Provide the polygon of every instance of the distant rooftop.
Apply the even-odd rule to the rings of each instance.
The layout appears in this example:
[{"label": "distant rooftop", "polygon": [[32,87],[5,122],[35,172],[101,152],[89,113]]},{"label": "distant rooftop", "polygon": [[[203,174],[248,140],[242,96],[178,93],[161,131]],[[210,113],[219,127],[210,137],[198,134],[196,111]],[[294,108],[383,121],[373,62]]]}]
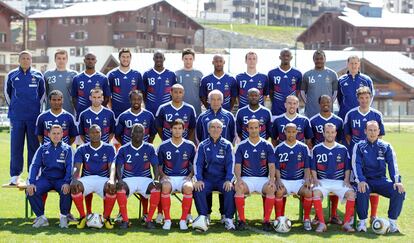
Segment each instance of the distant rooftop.
[{"label": "distant rooftop", "polygon": [[362,15],[357,11],[349,8],[345,8],[343,12],[342,11],[343,16],[339,16],[340,19],[354,26],[359,27],[370,27],[393,28],[409,28],[414,29],[414,14],[391,13],[385,10],[382,10],[382,17],[366,17]]}]

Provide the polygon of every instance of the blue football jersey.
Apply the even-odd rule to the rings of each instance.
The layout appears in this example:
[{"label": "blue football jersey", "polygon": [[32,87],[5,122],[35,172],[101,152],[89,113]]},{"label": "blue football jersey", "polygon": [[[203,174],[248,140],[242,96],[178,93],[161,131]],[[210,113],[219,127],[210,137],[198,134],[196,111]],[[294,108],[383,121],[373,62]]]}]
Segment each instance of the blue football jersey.
[{"label": "blue football jersey", "polygon": [[161,72],[158,72],[154,69],[150,69],[144,73],[143,77],[145,100],[145,108],[149,111],[155,116],[157,110],[158,110],[159,106],[168,102],[171,101],[171,97],[170,92],[172,87],[176,82],[176,77],[174,72],[167,70],[169,69],[165,69]]},{"label": "blue football jersey", "polygon": [[208,95],[211,91],[216,89],[222,92],[224,98],[223,102],[222,107],[227,110],[230,111],[230,106],[231,98],[233,97],[237,97],[237,86],[235,78],[225,73],[222,77],[218,77],[213,74],[208,75],[202,78],[200,85],[200,90],[199,94],[201,98],[206,98],[207,100]]},{"label": "blue football jersey", "polygon": [[268,89],[269,83],[266,75],[261,73],[257,73],[253,75],[247,74],[249,73],[243,72],[245,73],[238,74],[236,77],[237,86],[238,90],[239,104],[239,108],[241,108],[248,105],[249,104],[248,97],[248,90],[252,88],[257,88],[260,92],[260,104],[264,106],[264,97],[268,95]]},{"label": "blue football jersey", "polygon": [[137,71],[132,69],[125,73],[118,68],[116,68],[107,73],[110,88],[112,96],[111,105],[112,103],[112,109],[114,113],[116,118],[124,111],[130,108],[129,93],[134,90],[138,90],[142,91],[144,90],[142,78],[141,74]]},{"label": "blue football jersey", "polygon": [[197,118],[196,127],[196,137],[199,143],[209,137],[208,128],[208,123],[214,119],[219,119],[223,123],[222,136],[224,138],[232,143],[236,135],[235,119],[232,113],[226,110],[222,109],[218,110],[216,113],[211,109],[209,109],[204,112]]},{"label": "blue football jersey", "polygon": [[196,115],[195,110],[193,106],[184,102],[181,107],[177,108],[173,106],[172,102],[168,102],[168,103],[161,105],[158,110],[156,114],[156,128],[162,128],[162,140],[164,141],[172,137],[172,133],[171,128],[172,128],[172,124],[175,120],[179,118],[184,121],[184,130],[183,137],[188,140],[189,136],[189,129],[194,129],[196,125]]},{"label": "blue football jersey", "polygon": [[281,179],[290,180],[297,180],[304,179],[304,170],[310,167],[310,161],[311,157],[310,152],[308,148],[304,143],[297,141],[293,146],[289,146],[286,142],[281,143],[275,148],[276,164],[275,164],[277,169],[280,170]]},{"label": "blue football jersey", "polygon": [[145,142],[143,142],[138,148],[134,147],[131,142],[124,145],[120,148],[116,157],[116,165],[123,165],[123,173],[122,178],[135,177],[145,177],[152,178],[151,171],[151,165],[157,169],[158,165],[158,159],[153,145]]},{"label": "blue football jersey", "polygon": [[318,113],[310,119],[310,122],[314,137],[313,135],[312,141],[314,145],[321,143],[324,141],[323,130],[326,123],[331,123],[335,125],[336,127],[337,134],[336,139],[337,142],[342,141],[343,137],[343,120],[339,117],[332,113],[330,117],[326,118],[322,117],[320,113]]},{"label": "blue football jersey", "polygon": [[184,139],[180,145],[176,145],[172,142],[172,138],[162,142],[158,149],[158,158],[159,164],[162,168],[163,172],[168,176],[187,176],[191,173],[192,165],[195,155],[195,145],[191,141]]},{"label": "blue football jersey", "polygon": [[86,143],[78,147],[75,153],[74,160],[74,164],[82,164],[82,176],[98,175],[104,177],[109,177],[109,170],[111,165],[114,161],[115,157],[115,149],[112,145],[107,143],[101,142],[101,145],[97,148],[93,148],[90,143]]},{"label": "blue football jersey", "polygon": [[238,145],[236,149],[235,158],[235,163],[241,165],[241,176],[260,177],[267,177],[269,174],[268,164],[275,164],[276,160],[272,145],[264,139],[262,137],[258,143],[254,144],[248,139],[241,141]]},{"label": "blue football jersey", "polygon": [[293,123],[297,126],[297,130],[298,132],[296,138],[298,141],[305,142],[305,139],[310,139],[314,136],[313,135],[312,129],[308,118],[299,114],[297,114],[295,118],[291,119],[290,119],[284,114],[281,115],[276,117],[274,121],[273,120],[272,131],[272,138],[275,139],[279,138],[279,141],[285,141],[286,139],[286,135],[284,134],[284,130],[285,126],[289,123]]},{"label": "blue football jersey", "polygon": [[73,115],[63,109],[60,114],[56,115],[52,113],[50,109],[39,115],[36,121],[36,125],[35,134],[43,136],[43,144],[51,142],[49,135],[52,125],[61,125],[63,132],[63,137],[62,139],[64,143],[69,144],[70,138],[78,136],[78,132]]},{"label": "blue football jersey", "polygon": [[345,171],[351,170],[351,166],[349,154],[347,148],[343,145],[336,143],[333,147],[329,148],[325,144],[321,143],[313,147],[312,154],[311,169],[317,172],[318,179],[344,180],[345,176]]},{"label": "blue football jersey", "polygon": [[94,124],[98,125],[101,129],[101,140],[109,144],[109,138],[110,134],[115,132],[115,118],[113,112],[107,108],[102,106],[100,112],[95,112],[90,108],[86,109],[80,114],[79,121],[79,134],[85,136],[85,143],[90,141],[88,132],[90,127]]},{"label": "blue football jersey", "polygon": [[337,98],[339,106],[339,111],[338,115],[343,119],[347,113],[351,109],[359,106],[359,105],[356,93],[357,89],[364,86],[368,87],[371,91],[373,98],[375,93],[372,79],[368,76],[359,72],[354,77],[348,72],[340,77],[338,80],[338,91]]},{"label": "blue football jersey", "polygon": [[71,93],[72,97],[77,98],[77,102],[75,106],[77,120],[78,120],[80,113],[86,109],[91,106],[91,102],[89,98],[91,90],[97,87],[101,88],[103,91],[103,95],[107,97],[111,96],[110,90],[107,77],[103,74],[99,72],[95,72],[93,75],[89,75],[83,72],[73,77],[72,89]]},{"label": "blue football jersey", "polygon": [[256,119],[260,121],[260,137],[267,139],[271,136],[272,120],[271,122],[272,116],[270,110],[263,106],[261,106],[255,111],[251,109],[249,105],[237,110],[236,117],[236,126],[237,134],[242,135],[241,139],[243,140],[247,138],[249,134],[248,133],[248,128],[247,124],[250,119]]},{"label": "blue football jersey", "polygon": [[290,95],[296,95],[296,91],[300,91],[300,84],[302,80],[302,73],[297,69],[292,67],[287,71],[282,70],[280,67],[278,67],[268,72],[269,88],[269,93],[271,96],[272,104],[272,108],[271,110],[273,115],[280,115],[286,112],[285,103],[286,97]]},{"label": "blue football jersey", "polygon": [[380,130],[380,136],[385,135],[385,131],[381,112],[373,108],[371,108],[366,114],[362,114],[359,110],[359,107],[357,107],[352,109],[346,114],[344,122],[344,135],[351,135],[351,143],[349,148],[352,149],[355,144],[362,140],[366,139],[365,128],[367,122],[373,120],[378,122]]},{"label": "blue football jersey", "polygon": [[155,127],[155,119],[152,113],[145,109],[140,108],[142,109],[138,114],[135,114],[129,109],[120,114],[117,120],[115,132],[115,135],[121,137],[122,143],[123,145],[131,141],[131,130],[133,125],[138,123],[143,125],[145,129],[144,132],[144,142],[148,142],[149,137],[155,135],[157,131]]}]

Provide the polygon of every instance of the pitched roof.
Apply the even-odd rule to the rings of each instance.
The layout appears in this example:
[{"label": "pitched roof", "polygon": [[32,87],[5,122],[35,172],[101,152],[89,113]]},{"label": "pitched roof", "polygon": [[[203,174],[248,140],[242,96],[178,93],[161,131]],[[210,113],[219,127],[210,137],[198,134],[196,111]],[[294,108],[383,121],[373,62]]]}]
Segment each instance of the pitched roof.
[{"label": "pitched roof", "polygon": [[370,27],[393,28],[409,28],[414,29],[414,14],[391,13],[387,11],[383,10],[382,13],[382,17],[365,17],[355,10],[349,8],[345,8],[341,13],[343,15],[338,17],[338,18],[354,26],[359,27]]},{"label": "pitched roof", "polygon": [[2,1],[0,1],[0,7],[5,9],[9,11],[20,18],[25,18],[26,16],[25,14],[12,7],[6,3]]}]

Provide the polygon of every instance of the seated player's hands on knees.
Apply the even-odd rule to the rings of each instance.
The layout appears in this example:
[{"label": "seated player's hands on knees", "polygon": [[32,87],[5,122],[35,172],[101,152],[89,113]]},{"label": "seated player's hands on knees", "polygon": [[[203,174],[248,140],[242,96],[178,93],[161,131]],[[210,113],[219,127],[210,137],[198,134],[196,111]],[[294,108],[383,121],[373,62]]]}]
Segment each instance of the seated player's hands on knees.
[{"label": "seated player's hands on knees", "polygon": [[204,182],[202,181],[196,181],[194,184],[194,189],[198,192],[202,191],[204,188]]},{"label": "seated player's hands on knees", "polygon": [[281,180],[275,180],[275,183],[274,181],[276,191],[280,191],[284,190],[285,187],[284,186]]},{"label": "seated player's hands on knees", "polygon": [[313,186],[314,187],[321,186],[321,185],[320,181],[316,178],[312,178],[312,182],[311,182]]},{"label": "seated player's hands on knees", "polygon": [[159,181],[153,180],[153,182],[149,184],[147,189],[149,193],[150,192],[152,192],[150,191],[154,189],[157,190],[161,190],[162,186],[162,185]]},{"label": "seated player's hands on knees", "polygon": [[346,181],[343,182],[343,186],[347,187],[348,188],[353,188],[349,181],[344,180]]},{"label": "seated player's hands on knees", "polygon": [[400,194],[405,192],[405,191],[404,187],[402,183],[394,183],[393,188],[394,186],[394,190],[398,190],[398,191]]},{"label": "seated player's hands on knees", "polygon": [[308,189],[310,189],[312,186],[312,180],[310,179],[305,179],[304,183],[304,187]]},{"label": "seated player's hands on knees", "polygon": [[117,190],[118,191],[124,190],[128,189],[128,187],[126,183],[121,179],[119,179],[116,184]]},{"label": "seated player's hands on knees", "polygon": [[70,188],[69,184],[66,184],[66,183],[62,185],[61,190],[63,193],[64,194],[66,195],[67,194],[70,192]]},{"label": "seated player's hands on knees", "polygon": [[238,191],[244,191],[244,189],[246,186],[245,182],[240,178],[241,179],[237,179],[237,181],[235,183],[235,190]]},{"label": "seated player's hands on knees", "polygon": [[105,183],[104,190],[105,192],[111,194],[115,194],[116,192],[116,185],[114,181],[113,180],[109,180]]},{"label": "seated player's hands on knees", "polygon": [[170,181],[170,177],[166,175],[165,175],[161,177],[160,182],[162,183]]},{"label": "seated player's hands on knees", "polygon": [[33,196],[33,195],[36,190],[36,186],[33,184],[31,184],[27,186],[26,191],[29,196]]},{"label": "seated player's hands on knees", "polygon": [[83,190],[83,186],[81,182],[75,178],[71,180],[70,187],[71,193],[75,194],[81,192]]},{"label": "seated player's hands on knees", "polygon": [[361,193],[365,193],[367,188],[369,187],[367,183],[364,181],[362,181],[358,183],[358,191]]},{"label": "seated player's hands on knees", "polygon": [[230,181],[225,181],[223,185],[223,189],[227,192],[231,191],[233,187],[233,183]]}]

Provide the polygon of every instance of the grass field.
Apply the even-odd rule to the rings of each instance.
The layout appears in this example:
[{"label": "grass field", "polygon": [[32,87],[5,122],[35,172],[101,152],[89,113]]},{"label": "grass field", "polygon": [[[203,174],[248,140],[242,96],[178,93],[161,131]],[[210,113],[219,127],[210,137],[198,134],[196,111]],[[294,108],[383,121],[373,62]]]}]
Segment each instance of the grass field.
[{"label": "grass field", "polygon": [[[46,208],[46,215],[49,219],[51,226],[40,229],[32,229],[31,224],[33,219],[24,220],[24,200],[23,193],[13,189],[0,189],[0,242],[103,242],[117,241],[130,242],[134,241],[171,242],[187,242],[191,241],[208,242],[236,242],[331,242],[364,242],[368,241],[395,242],[414,242],[414,230],[413,226],[414,212],[412,206],[414,202],[414,197],[411,190],[414,186],[414,168],[413,164],[414,152],[412,148],[414,133],[386,134],[386,139],[392,143],[397,152],[399,166],[407,192],[407,196],[402,214],[399,220],[399,224],[403,234],[377,236],[373,232],[348,234],[343,233],[338,226],[328,226],[328,232],[324,234],[317,234],[313,232],[305,232],[302,228],[302,224],[297,221],[298,215],[298,201],[292,198],[288,199],[286,215],[295,223],[290,233],[286,234],[266,233],[261,230],[262,201],[260,197],[255,195],[246,200],[246,215],[250,229],[242,232],[235,231],[231,232],[225,231],[222,225],[218,222],[219,216],[217,204],[214,205],[212,217],[213,224],[207,233],[199,233],[191,231],[179,232],[177,224],[180,212],[180,205],[173,199],[172,214],[174,226],[169,233],[160,229],[148,231],[140,224],[136,218],[138,214],[137,210],[138,204],[134,198],[129,199],[129,213],[133,226],[127,230],[116,229],[112,230],[101,229],[97,230],[89,229],[79,230],[73,225],[68,229],[58,229],[58,197],[54,194],[48,196]],[[1,157],[0,170],[0,177],[4,178],[1,183],[6,183],[9,177],[9,134],[0,132],[0,153]],[[386,217],[388,202],[384,197],[380,199],[379,216]],[[94,200],[94,212],[102,212],[102,201],[95,195]],[[345,205],[340,205],[341,217]],[[114,207],[113,216],[118,212],[117,206]],[[72,212],[77,215],[76,209],[73,205]],[[193,207],[192,214],[196,215],[195,207]],[[216,195],[213,202],[217,202]]]},{"label": "grass field", "polygon": [[274,42],[282,44],[286,44],[290,46],[294,46],[297,36],[305,30],[305,28],[298,27],[282,26],[259,26],[247,24],[232,24],[232,28],[230,24],[207,24],[204,26],[223,30],[230,31],[238,33],[245,35],[252,36],[256,38],[265,39]]}]

